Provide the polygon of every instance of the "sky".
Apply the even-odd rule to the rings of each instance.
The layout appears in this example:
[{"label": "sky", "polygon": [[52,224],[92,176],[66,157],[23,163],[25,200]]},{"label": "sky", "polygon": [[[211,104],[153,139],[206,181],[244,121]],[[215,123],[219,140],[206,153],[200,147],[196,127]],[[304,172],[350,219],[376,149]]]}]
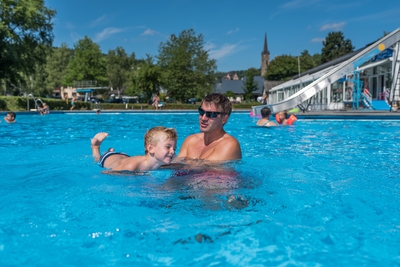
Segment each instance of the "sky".
[{"label": "sky", "polygon": [[264,47],[264,39],[266,34],[271,60],[276,56],[285,55],[299,56],[306,49],[310,54],[321,53],[323,42],[329,32],[341,31],[346,39],[350,39],[355,49],[360,49],[382,37],[385,32],[389,33],[400,27],[400,0],[294,0],[290,1],[280,0],[251,0],[245,1],[229,0],[45,0],[45,6],[58,11],[53,20],[54,46],[58,47],[64,42],[69,48],[73,48],[77,41],[87,36],[100,46],[103,53],[122,46],[128,54],[135,53],[136,59],[143,59],[150,55],[156,58],[161,43],[165,43],[172,34],[178,36],[184,30],[193,29],[196,35],[203,35],[204,49],[209,50],[209,57],[217,61],[217,71],[226,72],[261,67],[261,53]]}]

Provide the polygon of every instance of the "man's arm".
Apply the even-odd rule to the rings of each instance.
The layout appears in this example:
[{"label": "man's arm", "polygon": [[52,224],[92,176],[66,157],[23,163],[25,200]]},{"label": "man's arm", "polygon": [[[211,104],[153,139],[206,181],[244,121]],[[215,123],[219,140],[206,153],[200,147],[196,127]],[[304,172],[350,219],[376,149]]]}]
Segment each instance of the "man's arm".
[{"label": "man's arm", "polygon": [[191,136],[188,136],[184,141],[180,148],[179,154],[175,157],[180,158],[186,158],[187,156],[187,154],[188,146],[190,142]]}]

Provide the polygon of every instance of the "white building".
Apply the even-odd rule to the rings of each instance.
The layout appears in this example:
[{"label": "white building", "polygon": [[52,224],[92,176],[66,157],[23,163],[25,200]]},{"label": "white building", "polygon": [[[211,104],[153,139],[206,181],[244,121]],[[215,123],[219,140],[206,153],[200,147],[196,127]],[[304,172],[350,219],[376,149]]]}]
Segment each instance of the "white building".
[{"label": "white building", "polygon": [[[400,103],[400,77],[399,73],[400,59],[399,47],[400,41],[400,28],[399,28],[376,42],[361,49],[321,65],[315,68],[295,76],[290,80],[274,87],[269,90],[269,100],[268,105],[271,109],[273,113],[280,111],[298,107],[304,111],[311,110],[336,110],[348,108],[357,109],[365,108],[372,109],[376,109],[380,102],[385,102],[387,109],[397,110],[397,107]],[[264,106],[253,106],[253,112],[256,116]]]}]

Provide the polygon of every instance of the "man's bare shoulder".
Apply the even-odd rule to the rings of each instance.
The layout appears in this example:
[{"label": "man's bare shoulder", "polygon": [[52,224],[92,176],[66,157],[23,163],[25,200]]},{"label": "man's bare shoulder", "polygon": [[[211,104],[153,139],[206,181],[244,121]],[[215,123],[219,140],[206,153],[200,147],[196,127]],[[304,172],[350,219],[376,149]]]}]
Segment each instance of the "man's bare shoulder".
[{"label": "man's bare shoulder", "polygon": [[230,143],[239,145],[239,141],[234,137],[228,134],[225,134],[222,139],[222,143]]},{"label": "man's bare shoulder", "polygon": [[207,159],[214,160],[218,160],[222,161],[229,160],[233,160],[242,158],[242,154],[240,144],[238,140],[234,137],[227,134],[225,134],[223,138],[220,140],[218,144],[215,148],[214,153],[210,155]]}]

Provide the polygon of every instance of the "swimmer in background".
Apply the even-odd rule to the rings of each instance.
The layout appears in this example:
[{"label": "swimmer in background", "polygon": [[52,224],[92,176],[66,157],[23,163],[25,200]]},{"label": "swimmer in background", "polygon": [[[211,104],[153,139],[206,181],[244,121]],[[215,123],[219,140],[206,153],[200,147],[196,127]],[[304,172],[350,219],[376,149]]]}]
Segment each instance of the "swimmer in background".
[{"label": "swimmer in background", "polygon": [[39,111],[41,115],[45,115],[50,113],[50,109],[48,105],[46,104],[48,103],[43,103],[43,107],[39,108],[38,107],[38,111]]},{"label": "swimmer in background", "polygon": [[102,132],[95,135],[91,141],[92,154],[93,156],[100,166],[115,171],[144,171],[155,170],[164,165],[169,165],[173,159],[175,154],[177,139],[177,133],[175,129],[158,126],[159,127],[154,127],[147,131],[144,137],[145,156],[130,156],[124,153],[116,152],[111,148],[104,154],[100,156],[100,146],[104,140],[109,134],[105,132]]},{"label": "swimmer in background", "polygon": [[4,120],[8,123],[15,123],[16,121],[16,114],[13,112],[8,112],[6,116],[5,118],[4,116]]},{"label": "swimmer in background", "polygon": [[262,118],[258,120],[257,125],[260,126],[268,127],[273,126],[277,126],[274,122],[270,120],[271,112],[270,108],[269,107],[265,107],[261,109],[261,112]]},{"label": "swimmer in background", "polygon": [[292,125],[297,119],[293,114],[288,117],[288,114],[286,110],[285,110],[277,113],[275,117],[278,124],[283,125]]}]

